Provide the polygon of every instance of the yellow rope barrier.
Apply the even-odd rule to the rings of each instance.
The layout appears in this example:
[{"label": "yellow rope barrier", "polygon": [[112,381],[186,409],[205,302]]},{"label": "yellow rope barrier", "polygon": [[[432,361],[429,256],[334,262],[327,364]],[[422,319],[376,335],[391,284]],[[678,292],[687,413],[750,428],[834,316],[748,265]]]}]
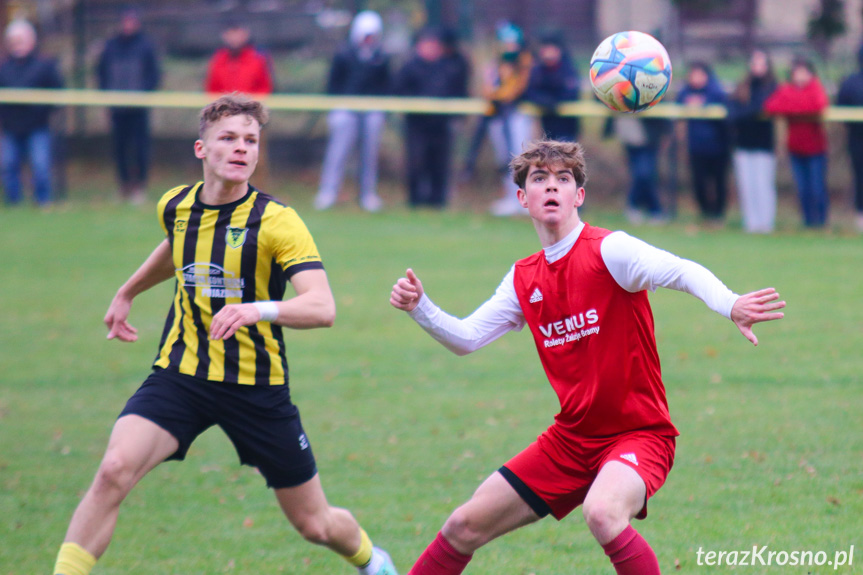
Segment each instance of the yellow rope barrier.
[{"label": "yellow rope barrier", "polygon": [[[319,94],[274,94],[259,98],[273,111],[311,111],[318,112],[340,109],[363,111],[378,110],[396,113],[415,113],[459,115],[476,115],[484,113],[487,103],[479,98],[458,99],[342,96],[334,96]],[[214,95],[198,92],[161,91],[155,92],[109,91],[80,89],[22,89],[0,88],[0,104],[38,104],[94,107],[201,108],[214,99]],[[645,117],[658,117],[676,119],[720,119],[726,116],[725,107],[718,105],[691,107],[670,103],[662,103],[640,114]],[[559,113],[565,116],[592,117],[605,117],[615,113],[598,102],[589,99],[560,104]],[[824,112],[825,121],[850,122],[863,121],[863,107],[842,107],[832,106]],[[530,104],[521,104],[525,112],[535,115],[539,113],[539,109]]]}]

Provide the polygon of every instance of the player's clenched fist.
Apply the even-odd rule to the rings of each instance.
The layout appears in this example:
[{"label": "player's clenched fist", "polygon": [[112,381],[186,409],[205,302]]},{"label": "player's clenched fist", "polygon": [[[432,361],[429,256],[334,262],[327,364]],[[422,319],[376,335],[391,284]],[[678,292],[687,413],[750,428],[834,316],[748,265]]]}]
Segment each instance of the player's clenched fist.
[{"label": "player's clenched fist", "polygon": [[393,287],[391,294],[390,302],[395,308],[410,312],[416,307],[424,292],[421,282],[412,269],[408,268],[406,272],[406,276],[399,279]]}]

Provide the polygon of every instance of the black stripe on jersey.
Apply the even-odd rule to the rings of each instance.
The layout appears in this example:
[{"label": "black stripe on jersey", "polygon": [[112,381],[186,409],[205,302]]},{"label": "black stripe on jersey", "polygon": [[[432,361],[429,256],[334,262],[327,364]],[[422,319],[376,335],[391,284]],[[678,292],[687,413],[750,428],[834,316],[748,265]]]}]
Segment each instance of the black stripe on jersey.
[{"label": "black stripe on jersey", "polygon": [[[271,266],[270,279],[268,291],[272,300],[283,300],[286,287],[286,280],[285,275],[277,261],[271,260]],[[282,366],[285,376],[285,381],[289,382],[289,372],[285,345],[281,326],[272,324],[273,337],[277,340],[279,347]]]},{"label": "black stripe on jersey", "polygon": [[[301,263],[291,266],[279,275],[283,276],[285,282],[290,280],[295,274],[305,270],[316,269],[324,269],[323,263],[319,261],[314,261],[310,262]],[[284,293],[285,286],[283,284],[282,293]]]},{"label": "black stripe on jersey", "polygon": [[[194,304],[196,293],[196,287],[192,285],[185,288],[197,333],[198,344],[197,349],[198,364],[196,369],[195,376],[203,379],[207,379],[209,368],[209,341],[207,332],[202,319],[199,307]],[[195,263],[199,228],[203,210],[192,210],[187,227],[183,249],[183,268]]]},{"label": "black stripe on jersey", "polygon": [[162,335],[158,346],[159,352],[157,355],[157,361],[165,344],[169,333],[173,325],[175,318],[175,301],[177,294],[178,285],[175,281],[175,288],[174,297],[171,301]]},{"label": "black stripe on jersey", "polygon": [[[215,227],[210,261],[215,262],[224,267],[224,261],[226,249],[226,235],[220,232],[230,225],[234,209],[220,210]],[[224,340],[224,368],[225,378],[230,381],[235,381],[239,373],[239,344],[235,336]],[[225,298],[210,296],[212,315],[215,316],[225,305]]]},{"label": "black stripe on jersey", "polygon": [[171,245],[173,245],[173,233],[176,217],[176,211],[178,204],[184,200],[194,187],[195,186],[188,186],[181,191],[167,202],[163,217],[165,226],[168,231],[168,235]]},{"label": "black stripe on jersey", "polygon": [[[246,226],[249,230],[242,256],[241,269],[241,276],[249,281],[244,288],[244,302],[255,302],[256,295],[258,235],[266,206],[273,200],[270,196],[259,192],[250,211]],[[271,364],[269,355],[266,349],[264,338],[255,324],[248,328],[250,338],[254,345],[255,353],[255,385],[270,385],[270,376]],[[254,249],[247,249],[253,246]]]}]

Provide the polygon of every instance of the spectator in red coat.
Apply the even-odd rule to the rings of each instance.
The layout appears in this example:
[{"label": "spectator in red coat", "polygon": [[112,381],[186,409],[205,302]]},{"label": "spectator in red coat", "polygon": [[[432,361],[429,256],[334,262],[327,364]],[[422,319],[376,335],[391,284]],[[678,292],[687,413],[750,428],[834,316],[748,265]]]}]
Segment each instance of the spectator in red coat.
[{"label": "spectator in red coat", "polygon": [[270,58],[252,44],[250,30],[244,23],[233,21],[227,24],[222,33],[223,47],[216,51],[210,62],[204,89],[212,93],[222,94],[236,91],[252,95],[271,94],[274,89],[273,73]]},{"label": "spectator in red coat", "polygon": [[829,105],[829,100],[811,62],[802,58],[796,58],[792,64],[789,82],[781,85],[766,101],[764,107],[766,113],[786,118],[788,122],[787,143],[794,177],[797,187],[804,223],[808,227],[822,227],[826,225],[829,203],[826,182],[827,152],[828,145],[822,114]]},{"label": "spectator in red coat", "polygon": [[[272,61],[270,56],[252,43],[250,27],[241,21],[233,20],[227,22],[221,35],[224,46],[215,52],[210,61],[205,84],[205,91],[215,94],[226,94],[236,92],[257,96],[269,94],[274,91],[274,78]],[[256,187],[268,190],[269,169],[267,138],[263,132],[259,143],[259,158],[257,168],[251,182]]]}]

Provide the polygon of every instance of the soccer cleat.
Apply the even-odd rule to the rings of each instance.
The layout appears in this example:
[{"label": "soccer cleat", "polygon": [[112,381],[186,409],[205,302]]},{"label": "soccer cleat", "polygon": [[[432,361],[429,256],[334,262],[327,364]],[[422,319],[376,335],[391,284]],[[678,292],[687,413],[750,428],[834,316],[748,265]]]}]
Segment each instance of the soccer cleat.
[{"label": "soccer cleat", "polygon": [[373,550],[373,554],[378,556],[383,560],[382,563],[372,575],[399,575],[388,553],[382,549],[374,546]]}]

